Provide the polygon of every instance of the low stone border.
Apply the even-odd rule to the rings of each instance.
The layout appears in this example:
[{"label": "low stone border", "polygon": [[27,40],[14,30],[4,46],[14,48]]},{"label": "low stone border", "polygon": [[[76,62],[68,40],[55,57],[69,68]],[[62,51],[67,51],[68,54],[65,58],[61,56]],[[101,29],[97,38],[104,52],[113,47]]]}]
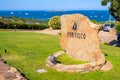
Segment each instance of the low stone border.
[{"label": "low stone border", "polygon": [[[57,71],[64,72],[88,72],[98,70],[107,71],[111,69],[112,68],[112,64],[111,63],[107,61],[103,64],[100,64],[96,62],[92,62],[84,64],[74,65],[66,65],[58,63],[57,64],[53,64],[49,59],[49,56],[46,61],[46,66],[48,66],[48,67],[56,69]],[[60,51],[58,52],[54,54],[52,54],[56,57],[61,56],[59,55],[66,53],[64,51]]]}]

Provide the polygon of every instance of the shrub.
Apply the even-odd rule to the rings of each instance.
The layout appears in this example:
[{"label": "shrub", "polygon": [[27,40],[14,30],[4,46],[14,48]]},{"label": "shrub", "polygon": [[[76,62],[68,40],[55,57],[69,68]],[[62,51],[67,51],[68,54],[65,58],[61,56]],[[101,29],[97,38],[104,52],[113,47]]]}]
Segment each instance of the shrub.
[{"label": "shrub", "polygon": [[55,16],[51,18],[48,23],[49,26],[54,29],[60,29],[61,28],[60,21],[60,17],[59,16]]},{"label": "shrub", "polygon": [[4,26],[4,22],[2,21],[0,21],[0,28],[3,28]]},{"label": "shrub", "polygon": [[106,42],[103,44],[109,46],[109,43]]},{"label": "shrub", "polygon": [[28,27],[29,29],[28,24],[22,23],[17,25],[19,26],[16,28],[21,29],[28,29]]},{"label": "shrub", "polygon": [[91,20],[92,22],[96,24],[100,24],[101,23],[95,20]]},{"label": "shrub", "polygon": [[30,29],[34,30],[32,29],[37,30],[41,30],[47,28],[47,25],[45,24],[29,24],[29,29]]},{"label": "shrub", "polygon": [[32,29],[37,30],[41,30],[47,28],[48,28],[48,23],[47,25],[48,21],[37,20],[23,19],[15,17],[6,17],[8,18],[4,18],[0,19],[0,28],[7,29],[30,29],[34,30]]},{"label": "shrub", "polygon": [[117,33],[119,33],[120,31],[120,22],[118,22],[116,26]]},{"label": "shrub", "polygon": [[48,28],[48,25],[46,24],[40,24],[40,28],[41,30],[44,29]]}]

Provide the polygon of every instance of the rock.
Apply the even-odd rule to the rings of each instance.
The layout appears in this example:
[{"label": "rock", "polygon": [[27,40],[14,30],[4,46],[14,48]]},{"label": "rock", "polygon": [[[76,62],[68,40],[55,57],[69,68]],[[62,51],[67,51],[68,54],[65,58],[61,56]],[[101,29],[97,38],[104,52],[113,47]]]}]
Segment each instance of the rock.
[{"label": "rock", "polygon": [[111,34],[116,35],[117,33],[115,28],[111,28],[110,31]]},{"label": "rock", "polygon": [[75,65],[66,65],[59,63],[55,64],[51,61],[49,57],[47,58],[46,63],[47,66],[56,69],[57,71],[64,72],[71,72],[69,73],[76,72],[88,72],[98,70],[102,70],[106,71],[111,69],[113,65],[106,61],[104,56],[100,50],[99,47],[100,42],[98,35],[98,31],[99,33],[100,28],[99,26],[93,23],[86,17],[82,15],[78,14],[73,14],[75,15],[65,15],[61,16],[61,43],[60,41],[61,46],[65,52],[61,51],[55,53],[52,55],[56,57],[56,58],[60,55],[66,53],[71,57],[75,59],[81,60],[84,61],[88,61],[88,63]]},{"label": "rock", "polygon": [[0,62],[0,80],[28,80],[22,76],[20,72],[18,72],[16,68],[12,67],[11,67],[8,65],[2,62]]},{"label": "rock", "polygon": [[38,69],[37,72],[39,73],[43,73],[48,72],[44,69]]},{"label": "rock", "polygon": [[57,60],[55,56],[53,55],[51,55],[50,54],[49,59],[53,64],[57,64]]},{"label": "rock", "polygon": [[113,67],[111,63],[107,61],[105,65],[102,67],[101,68],[102,71],[107,71],[111,69]]},{"label": "rock", "polygon": [[120,43],[116,40],[114,40],[108,43],[110,46],[120,47]]},{"label": "rock", "polygon": [[98,25],[95,24],[90,21],[87,17],[80,14],[74,14],[72,15],[65,15],[61,16],[61,41],[60,43],[62,47],[66,52],[67,54],[73,58],[80,60],[91,62],[97,62],[101,64],[105,62],[105,60],[104,56],[101,52],[99,48],[99,45],[100,41],[99,43],[98,32],[98,28],[97,30]]}]

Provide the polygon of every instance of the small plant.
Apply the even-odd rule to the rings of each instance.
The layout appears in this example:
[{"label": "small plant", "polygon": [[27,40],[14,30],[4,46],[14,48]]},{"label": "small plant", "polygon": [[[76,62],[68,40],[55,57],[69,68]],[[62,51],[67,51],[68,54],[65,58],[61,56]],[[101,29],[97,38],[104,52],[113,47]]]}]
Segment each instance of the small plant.
[{"label": "small plant", "polygon": [[105,42],[104,45],[108,45],[109,47],[109,43]]},{"label": "small plant", "polygon": [[95,20],[91,20],[92,22],[96,24],[100,24],[101,23]]},{"label": "small plant", "polygon": [[59,16],[56,16],[52,17],[48,23],[49,26],[53,29],[60,29],[61,27],[60,21],[60,17]]},{"label": "small plant", "polygon": [[61,32],[58,32],[58,36],[61,36]]}]

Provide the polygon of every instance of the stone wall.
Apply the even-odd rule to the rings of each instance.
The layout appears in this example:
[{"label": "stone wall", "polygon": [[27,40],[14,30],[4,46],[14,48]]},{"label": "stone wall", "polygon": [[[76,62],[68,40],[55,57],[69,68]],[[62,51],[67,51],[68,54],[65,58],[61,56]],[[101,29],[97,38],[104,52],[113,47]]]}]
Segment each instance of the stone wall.
[{"label": "stone wall", "polygon": [[[53,64],[49,59],[49,56],[46,61],[46,66],[48,66],[48,67],[56,69],[57,71],[64,72],[88,72],[98,70],[107,71],[111,69],[112,67],[111,63],[109,62],[105,62],[104,64],[100,64],[96,62],[92,62],[84,64],[72,65],[66,65],[58,63],[57,64]],[[54,53],[55,58],[56,57],[58,57],[58,56],[65,53],[64,51],[60,51],[56,53]]]}]

